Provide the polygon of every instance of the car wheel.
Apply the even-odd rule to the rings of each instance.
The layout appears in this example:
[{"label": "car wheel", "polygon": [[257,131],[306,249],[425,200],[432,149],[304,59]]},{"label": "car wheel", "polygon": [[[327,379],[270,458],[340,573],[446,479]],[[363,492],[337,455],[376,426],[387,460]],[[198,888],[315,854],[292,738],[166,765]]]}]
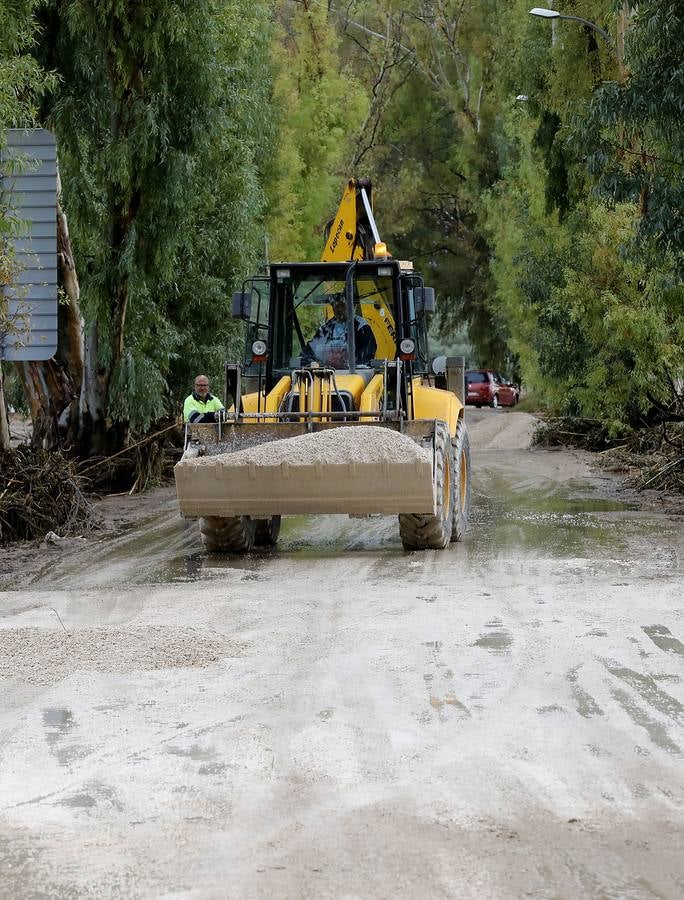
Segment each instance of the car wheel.
[{"label": "car wheel", "polygon": [[482,404],[477,403],[476,405],[475,403],[476,408],[481,409],[482,405]]},{"label": "car wheel", "polygon": [[489,403],[490,407],[494,409],[498,408],[499,404],[498,394],[494,394],[494,395],[491,402]]}]

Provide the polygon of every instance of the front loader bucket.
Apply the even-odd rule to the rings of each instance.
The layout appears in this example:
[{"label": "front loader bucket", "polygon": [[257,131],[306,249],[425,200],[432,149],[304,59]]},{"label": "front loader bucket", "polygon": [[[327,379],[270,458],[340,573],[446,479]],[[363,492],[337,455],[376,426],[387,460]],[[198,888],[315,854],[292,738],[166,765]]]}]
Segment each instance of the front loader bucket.
[{"label": "front loader bucket", "polygon": [[204,455],[193,456],[192,445],[174,470],[181,515],[188,517],[210,516],[227,517],[245,515],[260,519],[279,514],[370,514],[433,513],[435,509],[432,450],[430,444],[430,430],[434,424],[412,422],[413,429],[429,447],[422,446],[414,439],[389,428],[360,424],[346,426],[318,423],[311,434],[300,424],[230,426],[220,442],[204,444]]}]

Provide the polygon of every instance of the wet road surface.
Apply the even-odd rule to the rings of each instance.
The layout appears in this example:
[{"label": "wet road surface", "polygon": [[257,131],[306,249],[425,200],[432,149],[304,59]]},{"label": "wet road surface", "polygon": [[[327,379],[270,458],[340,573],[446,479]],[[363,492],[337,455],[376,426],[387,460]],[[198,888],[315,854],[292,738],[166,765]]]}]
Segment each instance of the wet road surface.
[{"label": "wet road surface", "polygon": [[471,529],[465,542],[440,553],[404,553],[394,519],[288,518],[278,549],[240,558],[207,557],[201,552],[196,524],[182,522],[170,500],[140,526],[65,555],[58,551],[0,595],[0,670],[3,692],[0,720],[0,860],[3,897],[241,897],[674,898],[684,896],[684,701],[683,540],[681,520],[641,511],[569,451],[526,450],[526,416],[505,411],[469,411],[476,488]]}]

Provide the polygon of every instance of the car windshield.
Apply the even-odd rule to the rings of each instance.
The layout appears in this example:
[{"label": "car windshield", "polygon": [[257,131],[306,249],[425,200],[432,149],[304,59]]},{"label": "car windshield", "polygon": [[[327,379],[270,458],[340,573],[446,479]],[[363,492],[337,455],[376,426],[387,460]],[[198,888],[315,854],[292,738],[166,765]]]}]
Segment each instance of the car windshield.
[{"label": "car windshield", "polygon": [[487,377],[486,374],[479,372],[467,372],[466,377],[468,383],[482,383],[487,381]]}]

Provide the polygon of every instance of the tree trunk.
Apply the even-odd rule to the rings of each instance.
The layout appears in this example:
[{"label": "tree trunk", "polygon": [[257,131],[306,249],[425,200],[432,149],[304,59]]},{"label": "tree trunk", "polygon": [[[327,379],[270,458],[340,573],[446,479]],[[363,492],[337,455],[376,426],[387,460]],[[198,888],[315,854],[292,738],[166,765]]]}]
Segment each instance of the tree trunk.
[{"label": "tree trunk", "polygon": [[97,322],[93,322],[89,327],[85,336],[85,349],[83,375],[79,403],[79,444],[83,450],[91,455],[104,455],[111,449],[110,444],[111,440],[106,415],[108,387],[108,373],[98,361],[99,353],[99,330]]},{"label": "tree trunk", "polygon": [[[58,201],[57,210],[57,250],[59,302],[58,313],[58,351],[52,359],[45,361],[26,361],[17,363],[33,421],[32,446],[49,449],[73,448],[80,439],[79,406],[79,394],[83,377],[83,325],[79,302],[80,291],[72,251],[66,217]],[[58,196],[61,188],[58,174]]]},{"label": "tree trunk", "polygon": [[0,362],[0,450],[10,450],[10,441],[9,424],[4,389],[4,375],[1,360]]}]

